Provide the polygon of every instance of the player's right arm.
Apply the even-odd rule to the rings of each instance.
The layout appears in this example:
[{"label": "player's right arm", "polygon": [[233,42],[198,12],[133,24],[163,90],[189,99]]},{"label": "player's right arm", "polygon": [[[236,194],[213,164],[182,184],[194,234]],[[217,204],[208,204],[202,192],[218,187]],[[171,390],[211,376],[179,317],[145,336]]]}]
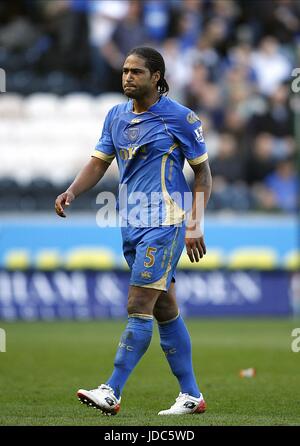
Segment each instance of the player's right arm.
[{"label": "player's right arm", "polygon": [[61,217],[66,217],[64,210],[65,206],[69,206],[70,204],[77,196],[90,189],[98,183],[105,173],[110,164],[110,163],[99,158],[93,156],[87,164],[83,167],[67,190],[61,194],[56,198],[55,205],[55,210],[57,214]]},{"label": "player's right arm", "polygon": [[55,212],[61,217],[66,217],[64,210],[65,206],[69,206],[70,204],[77,196],[90,189],[98,183],[105,173],[115,156],[115,150],[112,139],[110,128],[115,108],[112,108],[108,114],[105,120],[101,136],[98,142],[90,160],[82,169],[78,174],[73,182],[66,191],[57,197],[55,203]]}]

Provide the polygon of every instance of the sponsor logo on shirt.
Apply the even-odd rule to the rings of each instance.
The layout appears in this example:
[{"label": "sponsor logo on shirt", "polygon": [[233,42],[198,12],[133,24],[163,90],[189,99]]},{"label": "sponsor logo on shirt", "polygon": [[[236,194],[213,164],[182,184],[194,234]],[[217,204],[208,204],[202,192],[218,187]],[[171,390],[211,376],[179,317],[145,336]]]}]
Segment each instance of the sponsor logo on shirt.
[{"label": "sponsor logo on shirt", "polygon": [[133,124],[141,122],[141,119],[137,118],[135,118],[131,120],[131,124]]},{"label": "sponsor logo on shirt", "polygon": [[[146,159],[147,157],[146,153],[147,151],[145,146],[141,146],[141,147],[137,145],[133,145],[132,147],[124,148],[119,149],[119,154],[121,159],[125,161],[129,160],[138,155],[143,159]],[[137,150],[141,149],[140,150],[140,151]]]},{"label": "sponsor logo on shirt", "polygon": [[145,272],[141,272],[141,277],[145,279],[151,279],[152,273],[148,271],[143,271]]},{"label": "sponsor logo on shirt", "polygon": [[188,122],[188,123],[193,124],[198,121],[200,121],[199,117],[192,111],[189,113],[188,114],[186,118]]}]

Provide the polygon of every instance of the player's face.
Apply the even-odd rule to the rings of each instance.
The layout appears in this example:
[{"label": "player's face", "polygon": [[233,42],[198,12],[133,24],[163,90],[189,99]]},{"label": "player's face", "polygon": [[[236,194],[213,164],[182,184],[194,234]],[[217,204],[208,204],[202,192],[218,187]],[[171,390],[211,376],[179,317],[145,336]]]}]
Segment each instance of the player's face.
[{"label": "player's face", "polygon": [[145,66],[145,60],[135,55],[130,55],[125,61],[123,68],[122,83],[124,93],[127,97],[135,99],[140,99],[151,94],[157,90],[156,85],[159,78],[159,72],[151,74],[150,70]]}]

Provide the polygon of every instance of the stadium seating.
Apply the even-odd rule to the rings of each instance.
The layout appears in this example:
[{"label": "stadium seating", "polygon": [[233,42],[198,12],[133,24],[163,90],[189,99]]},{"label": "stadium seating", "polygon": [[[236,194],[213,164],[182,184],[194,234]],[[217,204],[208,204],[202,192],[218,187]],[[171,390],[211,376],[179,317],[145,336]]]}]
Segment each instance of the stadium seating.
[{"label": "stadium seating", "polygon": [[300,251],[298,250],[292,250],[285,256],[284,261],[284,265],[283,263],[284,268],[285,268],[289,270],[298,271],[300,270]]},{"label": "stadium seating", "polygon": [[37,269],[45,271],[50,270],[48,271],[59,269],[62,265],[62,261],[61,256],[60,256],[58,251],[54,250],[52,250],[46,249],[48,250],[43,250],[39,251],[36,257],[35,263],[34,265]]},{"label": "stadium seating", "polygon": [[5,93],[0,96],[0,115],[1,121],[3,128],[3,119],[8,121],[22,118],[23,114],[23,100],[21,96],[16,94],[9,93]]},{"label": "stadium seating", "polygon": [[[80,92],[60,96],[50,93],[34,93],[28,96],[22,96],[15,93],[7,93],[0,95],[0,141],[1,153],[0,174],[1,190],[5,191],[0,198],[1,208],[4,211],[24,209],[28,206],[28,210],[42,210],[47,208],[46,202],[52,203],[55,198],[71,181],[88,160],[101,134],[106,113],[116,104],[127,100],[121,93],[106,93],[96,96]],[[230,192],[230,188],[224,189],[223,194],[213,189],[208,209],[213,211],[230,207],[236,210],[244,211],[256,207],[256,200],[251,197],[251,187],[239,187]],[[119,175],[117,164],[114,160],[101,184],[107,190],[117,191]],[[184,168],[184,173],[189,183],[193,181],[194,173],[186,161]],[[90,198],[87,194],[84,199],[75,205],[85,211],[90,204]],[[41,184],[35,181],[41,179],[48,182],[48,186],[40,189],[34,187]],[[49,201],[42,198],[46,188]],[[233,200],[238,197],[238,203]]]},{"label": "stadium seating", "polygon": [[225,266],[225,261],[224,256],[221,251],[217,250],[211,250],[200,260],[202,261],[191,263],[190,260],[185,251],[184,251],[179,260],[178,266],[182,269],[188,269],[211,270],[221,268]]},{"label": "stadium seating", "polygon": [[[61,97],[52,94],[36,93],[26,97],[16,94],[8,93],[0,96],[0,142],[1,152],[0,175],[1,196],[0,201],[2,211],[22,209],[28,205],[28,210],[33,209],[39,210],[46,209],[49,204],[52,209],[54,199],[73,178],[88,160],[101,134],[104,118],[110,108],[117,103],[125,100],[122,95],[114,93],[96,97],[82,93],[74,93]],[[111,183],[116,186],[118,178],[118,169],[115,161],[110,168],[105,181],[108,190],[111,190]]]},{"label": "stadium seating", "polygon": [[12,250],[7,253],[5,261],[6,268],[9,270],[25,270],[29,268],[30,264],[30,258],[29,253],[25,250],[20,249],[18,250]]},{"label": "stadium seating", "polygon": [[269,248],[251,248],[243,247],[245,248],[240,248],[231,253],[229,258],[228,267],[231,269],[245,269],[266,270],[270,270],[275,269],[278,264],[278,261],[276,253],[273,249]]},{"label": "stadium seating", "polygon": [[84,269],[101,270],[111,270],[115,266],[115,262],[114,255],[111,251],[98,248],[76,248],[68,254],[65,264],[65,268],[73,270],[79,269],[80,270]]},{"label": "stadium seating", "polygon": [[27,97],[23,102],[24,117],[28,119],[48,119],[53,116],[55,119],[59,112],[59,98],[52,94],[42,93],[36,93]]},{"label": "stadium seating", "polygon": [[[9,176],[23,182],[28,182],[36,177],[41,177],[56,180],[61,176],[65,179],[76,174],[78,170],[88,158],[101,134],[104,118],[110,108],[117,103],[124,100],[123,96],[113,93],[94,98],[87,94],[74,93],[60,98],[52,94],[38,93],[24,98],[17,95],[0,95],[0,146],[5,149],[1,155],[0,176]],[[23,176],[22,167],[26,170],[27,175]],[[57,175],[57,169],[61,170],[61,175]],[[15,162],[16,158],[20,162]]]}]

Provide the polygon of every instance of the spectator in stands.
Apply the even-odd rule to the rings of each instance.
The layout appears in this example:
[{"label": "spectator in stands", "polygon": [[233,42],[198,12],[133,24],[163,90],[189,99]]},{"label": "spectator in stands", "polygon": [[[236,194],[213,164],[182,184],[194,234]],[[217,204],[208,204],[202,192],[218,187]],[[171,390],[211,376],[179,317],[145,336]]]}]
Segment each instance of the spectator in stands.
[{"label": "spectator in stands", "polygon": [[190,77],[188,82],[184,90],[184,101],[186,105],[197,112],[200,108],[201,98],[202,93],[206,86],[209,80],[209,71],[206,66],[202,63],[197,61],[193,64],[191,68],[191,72],[189,72],[189,66],[187,66],[186,73],[187,76]]},{"label": "spectator in stands", "polygon": [[231,134],[227,133],[221,133],[219,140],[219,147],[217,155],[211,162],[211,166],[212,174],[214,178],[221,176],[226,182],[231,183],[241,180],[245,178],[244,171],[243,160],[242,160],[238,150],[237,142]]},{"label": "spectator in stands", "polygon": [[257,134],[263,131],[271,133],[278,137],[285,137],[293,135],[293,114],[289,102],[289,86],[286,84],[281,84],[270,96],[268,102],[268,107],[265,113],[254,116],[251,124],[253,133]]},{"label": "spectator in stands", "polygon": [[298,200],[299,186],[299,180],[296,174],[295,165],[295,161],[291,158],[287,158],[279,161],[274,172],[273,172],[266,177],[264,181],[265,186],[272,192],[275,198],[275,204],[277,208],[286,211],[296,211],[299,206]]},{"label": "spectator in stands", "polygon": [[[105,0],[96,0],[91,2],[90,1],[89,20],[89,36],[91,48],[92,58],[93,79],[97,88],[97,93],[112,91],[111,78],[113,72],[112,63],[112,58],[108,54],[108,50],[111,39],[114,32],[117,27],[127,14],[129,5],[127,0],[114,0],[109,2]],[[114,67],[120,68],[121,60],[116,57],[113,61]]]},{"label": "spectator in stands", "polygon": [[276,0],[274,3],[274,7],[270,8],[265,25],[267,32],[277,37],[281,43],[290,44],[294,36],[299,32],[300,26],[300,5],[298,1],[290,0]]},{"label": "spectator in stands", "polygon": [[202,11],[203,7],[203,1],[185,0],[181,2],[178,2],[177,7],[175,30],[176,37],[178,41],[180,52],[183,53],[189,49],[195,47],[199,38],[202,34],[203,22],[203,15]]},{"label": "spectator in stands", "polygon": [[281,83],[289,79],[291,73],[292,67],[291,63],[283,53],[281,52],[278,40],[272,36],[266,36],[261,41],[257,50],[253,51],[251,61],[251,65],[257,77],[259,91],[264,95],[268,96],[275,92]]},{"label": "spectator in stands", "polygon": [[250,124],[251,132],[255,135],[262,132],[267,132],[273,135],[274,139],[274,145],[273,156],[278,159],[286,158],[288,156],[293,155],[295,148],[293,137],[294,129],[294,116],[289,103],[289,87],[285,84],[281,84],[269,98],[266,112],[254,115],[249,124]]},{"label": "spectator in stands", "polygon": [[39,62],[39,67],[46,74],[52,71],[61,71],[71,76],[81,78],[90,68],[89,63],[90,57],[89,53],[88,32],[88,24],[86,16],[87,7],[86,2],[79,0],[63,1],[55,0],[41,2],[38,8],[42,23],[42,28],[49,38],[50,43],[48,49],[43,53],[42,58]]},{"label": "spectator in stands", "polygon": [[[30,17],[26,16],[25,12],[21,7],[9,8],[7,5],[7,12],[5,10],[3,1],[1,4],[0,17],[0,66],[5,69],[10,73],[14,73],[28,68],[29,63],[26,56],[31,47],[37,44],[42,34],[32,21]],[[7,13],[7,17],[5,19],[5,12]]]},{"label": "spectator in stands", "polygon": [[[145,31],[150,40],[155,44],[159,44],[163,43],[164,39],[169,38],[169,26],[170,16],[172,12],[172,8],[170,6],[170,2],[167,0],[155,1],[157,0],[149,0],[145,2],[141,2],[143,7],[143,24],[145,28]],[[175,5],[176,8],[176,2]]]},{"label": "spectator in stands", "polygon": [[137,0],[130,0],[128,3],[128,8],[125,15],[113,32],[110,39],[102,48],[102,53],[110,67],[112,76],[110,85],[113,90],[121,90],[120,79],[120,75],[125,57],[130,50],[140,45],[147,45],[148,41],[148,38],[142,23],[142,4]]},{"label": "spectator in stands", "polygon": [[219,140],[219,147],[217,155],[215,157],[211,162],[211,169],[214,180],[213,183],[212,208],[217,209],[226,209],[247,210],[250,205],[250,198],[244,179],[245,177],[243,159],[238,149],[238,144],[234,136],[228,133],[221,133]]},{"label": "spectator in stands", "polygon": [[271,134],[267,133],[262,133],[256,136],[254,143],[254,146],[250,148],[250,153],[249,151],[246,167],[246,179],[250,185],[254,184],[258,182],[262,182],[265,178],[268,175],[274,170],[275,166],[274,159],[272,155],[273,151],[273,138]]},{"label": "spectator in stands", "polygon": [[185,88],[189,85],[192,74],[191,73],[192,70],[190,66],[182,62],[182,54],[180,50],[178,39],[174,37],[167,39],[163,42],[161,52],[164,58],[166,65],[167,69],[166,74],[166,79],[168,83],[172,85],[172,98],[181,102],[185,102],[186,99],[184,93]]}]

